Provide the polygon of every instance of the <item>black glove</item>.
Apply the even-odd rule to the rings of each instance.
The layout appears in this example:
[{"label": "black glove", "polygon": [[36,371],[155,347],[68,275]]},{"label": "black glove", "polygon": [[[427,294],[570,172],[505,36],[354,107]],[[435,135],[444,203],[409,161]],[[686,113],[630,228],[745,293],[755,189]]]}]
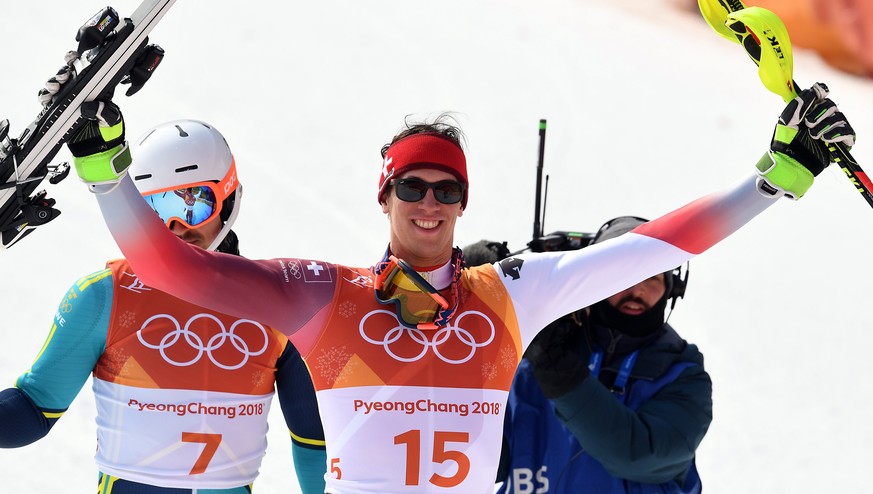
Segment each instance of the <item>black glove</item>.
[{"label": "black glove", "polygon": [[125,144],[125,132],[123,118],[119,107],[111,101],[94,101],[82,103],[81,112],[85,122],[72,133],[68,146],[73,157],[84,157],[107,151],[117,146]]},{"label": "black glove", "polygon": [[[73,156],[73,160],[77,173],[82,181],[91,185],[116,185],[124,178],[132,161],[130,152],[125,137],[124,121],[118,107],[110,101],[92,101],[81,104],[81,112],[85,120],[83,124],[72,133],[68,146]],[[112,190],[114,186],[106,190]]]},{"label": "black glove", "polygon": [[[108,91],[105,99],[85,102],[81,106],[83,121],[78,128],[72,130],[67,143],[73,157],[75,168],[81,180],[92,185],[107,184],[117,184],[124,176],[131,161],[130,154],[125,138],[125,128],[123,118],[118,106],[111,101],[112,92]],[[74,52],[69,52],[64,56],[65,64],[46,83],[44,88],[39,91],[38,98],[42,105],[47,106],[51,104],[58,93],[77,76],[74,63],[78,55]]]},{"label": "black glove", "polygon": [[565,317],[547,326],[535,337],[524,356],[532,365],[534,370],[534,375],[547,398],[552,399],[557,398],[566,394],[586,379],[589,374],[589,370],[585,362],[580,358],[580,348],[583,336],[583,327],[574,322],[570,317]]},{"label": "black glove", "polygon": [[809,89],[804,90],[793,100],[788,103],[780,116],[771,141],[770,152],[758,162],[757,171],[764,184],[760,189],[772,195],[780,194],[796,199],[802,196],[812,184],[814,177],[830,164],[831,158],[827,147],[832,143],[842,143],[850,148],[855,144],[855,133],[843,113],[838,111],[835,103],[828,98],[828,87],[822,83],[816,83]]}]

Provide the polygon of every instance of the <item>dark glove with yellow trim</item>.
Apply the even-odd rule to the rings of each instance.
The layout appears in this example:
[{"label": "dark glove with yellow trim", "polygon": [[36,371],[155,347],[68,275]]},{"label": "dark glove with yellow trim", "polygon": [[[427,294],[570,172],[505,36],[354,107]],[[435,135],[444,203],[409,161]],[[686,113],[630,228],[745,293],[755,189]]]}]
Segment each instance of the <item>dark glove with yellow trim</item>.
[{"label": "dark glove with yellow trim", "polygon": [[830,164],[831,160],[828,144],[842,143],[851,148],[855,141],[855,132],[842,113],[838,111],[835,103],[828,98],[829,90],[824,83],[816,83],[811,88],[800,92],[796,98],[788,103],[780,116],[773,135],[769,152],[763,156],[756,166],[759,182],[759,190],[769,195],[783,195],[793,199],[801,198],[813,183],[814,177]]},{"label": "dark glove with yellow trim", "polygon": [[[131,161],[131,156],[125,137],[124,121],[119,108],[109,99],[105,101],[92,101],[83,103],[80,108],[83,119],[78,128],[73,129],[67,143],[72,154],[75,167],[80,179],[90,185],[117,184],[126,174]],[[67,84],[76,78],[76,72],[73,63],[75,59],[75,52],[70,52],[65,58],[65,64],[46,84],[38,93],[38,99],[45,106],[51,105],[55,95]]]},{"label": "dark glove with yellow trim", "polygon": [[583,382],[589,376],[589,370],[586,363],[581,360],[580,345],[582,344],[583,328],[569,317],[565,317],[548,325],[535,337],[524,356],[532,365],[534,371],[534,375],[546,397],[550,399],[554,399],[564,395]]},{"label": "dark glove with yellow trim", "polygon": [[77,173],[81,180],[91,185],[118,183],[126,174],[131,161],[131,154],[125,138],[124,122],[119,107],[110,101],[91,101],[81,105],[82,116],[87,120],[79,128],[74,131],[68,143]]}]

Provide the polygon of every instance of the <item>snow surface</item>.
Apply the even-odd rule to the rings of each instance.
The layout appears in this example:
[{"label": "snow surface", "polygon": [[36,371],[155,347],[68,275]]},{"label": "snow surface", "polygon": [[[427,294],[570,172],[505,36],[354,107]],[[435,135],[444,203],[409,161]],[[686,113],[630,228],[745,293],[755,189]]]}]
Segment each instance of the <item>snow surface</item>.
[{"label": "snow surface", "polygon": [[[178,1],[151,36],[168,51],[166,59],[143,91],[129,100],[120,96],[131,138],[159,122],[186,117],[209,121],[224,132],[234,151],[246,193],[237,227],[244,254],[250,257],[300,256],[368,266],[382,254],[389,230],[375,200],[380,147],[400,128],[406,115],[456,111],[467,136],[472,191],[468,210],[458,224],[456,244],[466,245],[480,239],[507,240],[514,250],[528,242],[532,226],[538,119],[549,119],[545,170],[551,176],[545,229],[593,230],[610,217],[627,214],[655,217],[746,176],[767,146],[782,101],[762,87],[752,64],[737,46],[717,36],[696,16],[644,1],[396,0],[238,3],[225,0]],[[862,491],[869,485],[866,467],[873,458],[873,385],[870,378],[870,265],[873,213],[836,167],[829,168],[803,201],[779,203],[738,233],[693,261],[690,289],[671,319],[682,335],[701,346],[714,382],[715,420],[699,451],[698,465],[708,493]],[[0,256],[3,343],[0,347],[0,379],[7,386],[30,365],[45,337],[58,302],[72,283],[120,254],[105,228],[94,200],[74,177],[50,189],[64,215]],[[60,64],[81,22],[106,4],[102,0],[6,2],[0,21],[0,41],[3,47],[2,112],[16,135],[37,112],[36,91]],[[46,439],[22,449],[0,451],[0,478],[8,492],[94,492],[94,405],[89,383]],[[812,53],[795,49],[795,75],[801,83],[825,81],[861,136],[854,155],[872,170],[873,83],[832,71]],[[276,404],[271,420],[270,444],[256,492],[296,492],[288,437]],[[134,12],[136,0],[113,2],[123,16]]]}]

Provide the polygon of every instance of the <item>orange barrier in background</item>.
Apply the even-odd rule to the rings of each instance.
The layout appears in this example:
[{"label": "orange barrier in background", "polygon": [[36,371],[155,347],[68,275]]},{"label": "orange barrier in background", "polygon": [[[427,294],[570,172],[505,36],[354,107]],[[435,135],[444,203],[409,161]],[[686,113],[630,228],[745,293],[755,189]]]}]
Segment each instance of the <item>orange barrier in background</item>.
[{"label": "orange barrier in background", "polygon": [[[764,7],[776,13],[784,22],[789,32],[793,46],[814,50],[829,64],[848,73],[873,78],[873,0],[744,0],[744,5]],[[672,4],[690,12],[698,12],[697,0],[672,0]]]},{"label": "orange barrier in background", "polygon": [[873,0],[755,0],[746,3],[760,6],[773,11],[783,20],[789,32],[793,45],[814,50],[819,53],[826,62],[840,69],[853,74],[871,77],[873,73]]}]

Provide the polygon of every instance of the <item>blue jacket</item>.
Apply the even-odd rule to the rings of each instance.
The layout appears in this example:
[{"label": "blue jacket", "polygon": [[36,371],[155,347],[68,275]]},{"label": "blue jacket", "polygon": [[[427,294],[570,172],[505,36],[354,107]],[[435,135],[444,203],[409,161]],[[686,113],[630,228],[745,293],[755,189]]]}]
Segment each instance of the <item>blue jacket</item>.
[{"label": "blue jacket", "polygon": [[[504,448],[498,480],[504,480],[500,494],[541,493],[699,493],[702,487],[694,463],[695,450],[706,433],[712,418],[711,381],[703,366],[703,358],[697,348],[681,339],[668,324],[655,334],[645,338],[633,338],[596,326],[587,331],[585,344],[579,350],[582,361],[590,361],[593,350],[603,348],[602,366],[597,377],[591,375],[567,394],[552,401],[544,397],[528,360],[522,360],[510,392],[505,425]],[[637,350],[637,356],[623,393],[611,392],[626,356]],[[573,324],[569,317],[557,323]]]}]

